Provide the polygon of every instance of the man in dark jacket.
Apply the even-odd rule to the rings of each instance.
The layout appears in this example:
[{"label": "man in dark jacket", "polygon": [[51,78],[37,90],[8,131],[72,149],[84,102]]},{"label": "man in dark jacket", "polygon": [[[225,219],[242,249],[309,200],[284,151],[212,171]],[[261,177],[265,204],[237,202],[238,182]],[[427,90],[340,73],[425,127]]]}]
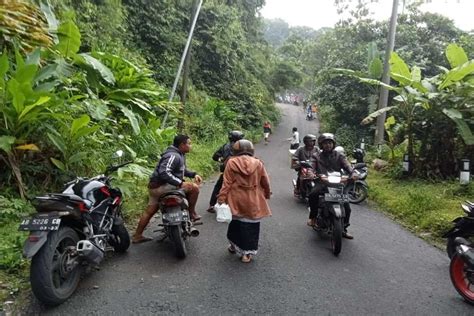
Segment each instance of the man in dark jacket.
[{"label": "man in dark jacket", "polygon": [[212,159],[216,161],[220,162],[220,171],[221,173],[215,185],[212,193],[207,211],[214,214],[214,206],[217,201],[217,196],[219,193],[223,183],[223,174],[226,162],[232,155],[232,146],[235,142],[244,138],[244,134],[241,131],[236,130],[229,132],[228,136],[229,142],[223,145],[213,154]]},{"label": "man in dark jacket", "polygon": [[[189,212],[191,220],[195,221],[201,218],[196,212],[195,209],[199,193],[199,186],[202,182],[202,178],[194,172],[186,169],[185,154],[191,150],[191,139],[186,135],[178,135],[174,138],[173,145],[168,148],[162,156],[153,173],[150,177],[148,186],[149,190],[149,201],[147,209],[142,215],[140,219],[135,233],[132,239],[132,243],[137,243],[152,240],[143,236],[143,232],[153,216],[159,210],[159,199],[164,193],[181,188],[185,191],[187,199],[189,203]],[[194,178],[196,183],[186,182],[182,179],[185,177]]]},{"label": "man in dark jacket", "polygon": [[[322,150],[316,158],[315,161],[315,169],[318,175],[324,174],[326,175],[330,172],[340,172],[342,168],[349,174],[353,174],[353,168],[347,160],[345,156],[334,150],[336,143],[334,135],[330,133],[323,133],[318,139],[318,145]],[[318,180],[314,189],[311,193],[309,197],[310,212],[308,224],[310,226],[317,226],[316,219],[318,214],[319,200],[319,195],[322,193],[327,191],[325,184]],[[351,224],[349,223],[351,211],[349,203],[345,203],[344,206],[345,212],[343,237],[349,239],[353,239],[353,236],[347,232],[347,227]]]}]

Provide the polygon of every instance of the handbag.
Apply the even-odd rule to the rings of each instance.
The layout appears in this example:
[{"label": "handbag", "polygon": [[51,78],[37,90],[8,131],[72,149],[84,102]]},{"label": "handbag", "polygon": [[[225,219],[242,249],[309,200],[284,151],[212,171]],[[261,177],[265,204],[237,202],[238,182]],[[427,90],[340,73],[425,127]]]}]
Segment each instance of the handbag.
[{"label": "handbag", "polygon": [[232,218],[232,215],[231,210],[228,204],[225,203],[221,204],[218,203],[214,205],[214,209],[216,212],[216,221],[219,222],[223,222],[227,223],[231,222]]}]

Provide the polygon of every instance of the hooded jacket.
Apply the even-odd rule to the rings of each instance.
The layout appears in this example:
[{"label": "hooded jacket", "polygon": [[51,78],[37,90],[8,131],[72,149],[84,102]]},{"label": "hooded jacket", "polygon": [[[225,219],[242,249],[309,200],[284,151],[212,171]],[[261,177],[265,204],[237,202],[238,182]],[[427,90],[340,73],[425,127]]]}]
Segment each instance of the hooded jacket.
[{"label": "hooded jacket", "polygon": [[254,157],[245,155],[231,157],[228,161],[224,172],[223,185],[218,197],[220,201],[224,200],[230,206],[233,216],[250,219],[259,219],[267,216],[271,216],[271,211],[266,200],[270,198],[270,185],[268,176],[262,161]]}]

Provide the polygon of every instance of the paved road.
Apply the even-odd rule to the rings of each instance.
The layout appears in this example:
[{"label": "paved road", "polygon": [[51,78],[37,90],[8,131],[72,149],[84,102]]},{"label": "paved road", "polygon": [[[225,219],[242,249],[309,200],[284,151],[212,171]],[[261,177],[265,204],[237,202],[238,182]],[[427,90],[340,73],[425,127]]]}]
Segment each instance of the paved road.
[{"label": "paved road", "polygon": [[[269,145],[257,144],[256,155],[263,159],[271,178],[273,194],[270,204],[274,215],[262,223],[260,253],[252,263],[244,264],[226,251],[226,225],[215,222],[212,214],[203,214],[204,225],[199,227],[202,235],[190,241],[189,256],[184,260],[177,260],[169,243],[151,242],[132,246],[126,255],[113,257],[101,264],[101,270],[90,273],[81,283],[79,288],[72,298],[61,306],[50,309],[40,306],[34,299],[28,309],[31,314],[66,315],[153,315],[180,314],[186,315],[291,314],[336,315],[474,315],[474,308],[461,301],[450,282],[448,272],[449,262],[445,253],[427,244],[381,214],[361,206],[354,206],[351,230],[355,240],[344,240],[342,252],[337,258],[332,255],[329,240],[322,240],[305,225],[308,214],[306,208],[293,199],[290,179],[295,175],[289,168],[288,149],[290,144],[285,139],[291,136],[291,127],[297,126],[303,135],[308,132],[317,133],[319,123],[305,121],[302,108],[291,105],[279,105],[284,113],[282,124],[274,132]],[[205,183],[198,204],[202,213],[206,209],[213,183]],[[153,226],[146,233],[152,235]]]}]

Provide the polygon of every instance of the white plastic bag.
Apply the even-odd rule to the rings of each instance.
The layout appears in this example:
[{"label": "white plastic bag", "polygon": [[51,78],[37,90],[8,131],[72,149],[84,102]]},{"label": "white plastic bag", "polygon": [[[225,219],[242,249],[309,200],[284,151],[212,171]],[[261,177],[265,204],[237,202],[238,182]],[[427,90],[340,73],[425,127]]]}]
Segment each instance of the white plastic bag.
[{"label": "white plastic bag", "polygon": [[224,203],[222,204],[216,203],[218,204],[215,204],[214,208],[216,212],[216,218],[217,222],[221,222],[230,223],[232,219],[232,215],[231,210],[228,204]]}]

